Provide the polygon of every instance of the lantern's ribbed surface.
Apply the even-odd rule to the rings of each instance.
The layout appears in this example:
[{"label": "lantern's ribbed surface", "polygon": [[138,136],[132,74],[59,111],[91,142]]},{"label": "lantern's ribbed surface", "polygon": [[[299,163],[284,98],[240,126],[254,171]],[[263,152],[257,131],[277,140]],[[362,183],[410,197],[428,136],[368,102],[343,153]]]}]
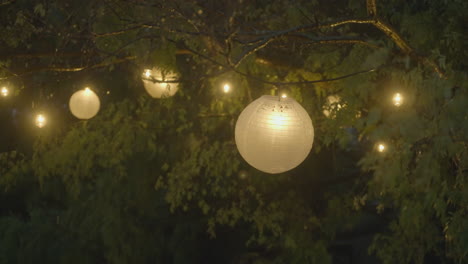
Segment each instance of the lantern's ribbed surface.
[{"label": "lantern's ribbed surface", "polygon": [[242,157],[252,166],[264,172],[275,174],[290,170],[302,163],[309,153],[312,147],[314,135],[312,122],[308,114],[301,105],[291,98],[281,98],[274,96],[264,95],[247,106],[240,115],[237,121],[235,131],[235,139],[237,147]]},{"label": "lantern's ribbed surface", "polygon": [[76,117],[80,119],[89,119],[95,116],[98,112],[100,108],[100,102],[99,98],[93,91],[88,88],[81,90],[74,93],[71,97],[69,103],[69,107],[72,114]]},{"label": "lantern's ribbed surface", "polygon": [[174,83],[154,82],[153,79],[162,81],[166,80],[167,81],[172,81],[177,79],[177,74],[170,72],[163,74],[161,70],[157,68],[153,68],[152,70],[145,70],[142,78],[145,89],[149,93],[151,97],[156,98],[163,98],[173,96],[178,90],[178,83]]}]

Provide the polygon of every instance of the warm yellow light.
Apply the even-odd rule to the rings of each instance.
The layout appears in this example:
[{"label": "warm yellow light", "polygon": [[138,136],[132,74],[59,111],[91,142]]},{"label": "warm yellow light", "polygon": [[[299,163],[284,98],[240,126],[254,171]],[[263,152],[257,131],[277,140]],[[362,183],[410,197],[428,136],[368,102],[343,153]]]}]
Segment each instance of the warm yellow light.
[{"label": "warm yellow light", "polygon": [[87,87],[84,89],[84,94],[85,96],[89,96],[93,94],[93,92],[89,89],[91,88]]},{"label": "warm yellow light", "polygon": [[393,103],[396,106],[400,106],[402,104],[403,100],[402,95],[400,93],[396,93],[395,95],[394,93],[393,99],[392,97]]},{"label": "warm yellow light", "polygon": [[36,117],[35,122],[36,126],[38,126],[40,128],[44,127],[46,124],[46,119],[44,115],[40,114],[39,113]]},{"label": "warm yellow light", "polygon": [[282,99],[287,98],[287,94],[286,93],[282,93],[281,96],[281,98],[284,98]]},{"label": "warm yellow light", "polygon": [[147,78],[151,77],[151,75],[152,71],[150,69],[146,69],[144,72],[144,76]]},{"label": "warm yellow light", "polygon": [[71,97],[69,103],[69,107],[72,114],[76,117],[80,119],[89,119],[95,116],[98,112],[100,108],[100,102],[99,98],[96,93],[89,88],[87,86],[85,89],[75,92]]},{"label": "warm yellow light", "polygon": [[1,95],[4,97],[8,96],[9,92],[9,91],[6,87],[2,87],[1,91]]},{"label": "warm yellow light", "polygon": [[386,150],[386,146],[384,144],[380,143],[379,145],[378,143],[377,150],[380,152],[384,152]]},{"label": "warm yellow light", "polygon": [[225,84],[223,87],[224,94],[225,93],[229,93],[231,89],[230,85],[229,84]]},{"label": "warm yellow light", "polygon": [[312,148],[314,133],[312,122],[308,114],[301,105],[291,98],[279,100],[279,96],[264,95],[247,106],[240,115],[236,123],[235,130],[235,142],[240,154],[245,160],[248,163],[257,169],[264,172],[273,174],[285,172],[294,168],[304,161]]},{"label": "warm yellow light", "polygon": [[272,113],[269,117],[269,118],[266,123],[270,126],[271,129],[278,130],[285,129],[289,122],[287,121],[289,121],[288,117],[283,115],[279,112],[272,112]]}]

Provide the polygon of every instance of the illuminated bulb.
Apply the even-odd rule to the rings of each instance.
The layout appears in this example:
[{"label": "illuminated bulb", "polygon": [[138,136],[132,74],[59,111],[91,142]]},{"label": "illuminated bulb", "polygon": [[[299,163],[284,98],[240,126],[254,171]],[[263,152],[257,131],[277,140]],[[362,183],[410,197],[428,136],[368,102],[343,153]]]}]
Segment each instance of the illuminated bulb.
[{"label": "illuminated bulb", "polygon": [[287,94],[286,93],[282,93],[281,96],[281,98],[284,98],[282,99],[287,98]]},{"label": "illuminated bulb", "polygon": [[393,104],[396,106],[400,106],[402,103],[403,99],[400,93],[396,93],[393,97]]},{"label": "illuminated bulb", "polygon": [[1,95],[4,97],[8,96],[9,92],[7,88],[5,87],[4,86],[1,90]]},{"label": "illuminated bulb", "polygon": [[380,143],[379,145],[378,143],[377,150],[380,152],[384,152],[386,148],[384,144]]},{"label": "illuminated bulb", "polygon": [[223,87],[224,94],[225,93],[229,93],[231,88],[230,89],[230,85],[229,84],[225,84]]},{"label": "illuminated bulb", "polygon": [[144,72],[144,76],[147,78],[151,77],[151,70],[150,69],[146,69]]},{"label": "illuminated bulb", "polygon": [[44,115],[40,114],[39,113],[36,117],[35,122],[36,126],[40,128],[44,127],[46,123],[46,119]]},{"label": "illuminated bulb", "polygon": [[89,96],[93,94],[93,92],[88,88],[90,87],[86,87],[84,90],[84,94],[85,96]]}]

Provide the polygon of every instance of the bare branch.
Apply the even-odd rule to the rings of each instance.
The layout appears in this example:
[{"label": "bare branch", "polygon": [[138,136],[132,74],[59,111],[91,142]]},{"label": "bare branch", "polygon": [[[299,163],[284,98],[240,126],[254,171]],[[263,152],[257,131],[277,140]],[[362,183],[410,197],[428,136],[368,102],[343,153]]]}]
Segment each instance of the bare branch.
[{"label": "bare branch", "polygon": [[373,17],[377,16],[377,9],[376,0],[367,0],[367,12],[369,16]]},{"label": "bare branch", "polygon": [[[34,69],[18,74],[16,74],[16,76],[20,76],[38,72],[79,72],[84,70],[91,69],[100,68],[108,66],[125,62],[136,59],[136,57],[134,56],[130,56],[126,57],[107,62],[103,62],[88,66],[82,67],[47,67]],[[10,77],[2,77],[4,78],[0,78],[0,80],[10,79],[8,78]]]},{"label": "bare branch", "polygon": [[[348,24],[368,24],[374,26],[381,31],[395,43],[403,53],[407,54],[429,67],[438,74],[440,78],[446,78],[443,72],[437,64],[424,57],[417,55],[416,51],[399,35],[397,31],[388,24],[384,22],[376,16],[374,19],[350,19],[317,25],[304,25],[280,31],[262,31],[251,33],[241,33],[245,36],[251,35],[262,36],[249,42],[252,43],[256,43],[260,41],[260,44],[257,44],[252,48],[247,51],[253,50],[257,51],[273,41],[274,40],[280,37],[297,36],[297,33],[307,31],[313,31],[321,29],[332,28]],[[254,52],[246,52],[245,55],[246,57]]]},{"label": "bare branch", "polygon": [[11,4],[17,0],[8,0],[0,3],[0,7],[5,6]]}]

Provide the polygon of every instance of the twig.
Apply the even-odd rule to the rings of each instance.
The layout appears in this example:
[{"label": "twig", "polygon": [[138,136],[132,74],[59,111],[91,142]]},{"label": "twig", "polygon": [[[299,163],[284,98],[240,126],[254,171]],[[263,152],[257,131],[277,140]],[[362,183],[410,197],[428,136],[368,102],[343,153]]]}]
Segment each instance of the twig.
[{"label": "twig", "polygon": [[[89,66],[81,67],[74,67],[70,68],[66,67],[47,67],[35,69],[18,74],[15,75],[17,76],[21,76],[33,73],[40,72],[77,72],[89,69],[101,68],[104,67],[125,62],[136,59],[136,57],[134,56],[130,56],[123,58],[119,59],[109,62],[103,62]],[[10,79],[8,78],[10,77],[2,77],[4,78],[0,78],[0,80]]]}]

